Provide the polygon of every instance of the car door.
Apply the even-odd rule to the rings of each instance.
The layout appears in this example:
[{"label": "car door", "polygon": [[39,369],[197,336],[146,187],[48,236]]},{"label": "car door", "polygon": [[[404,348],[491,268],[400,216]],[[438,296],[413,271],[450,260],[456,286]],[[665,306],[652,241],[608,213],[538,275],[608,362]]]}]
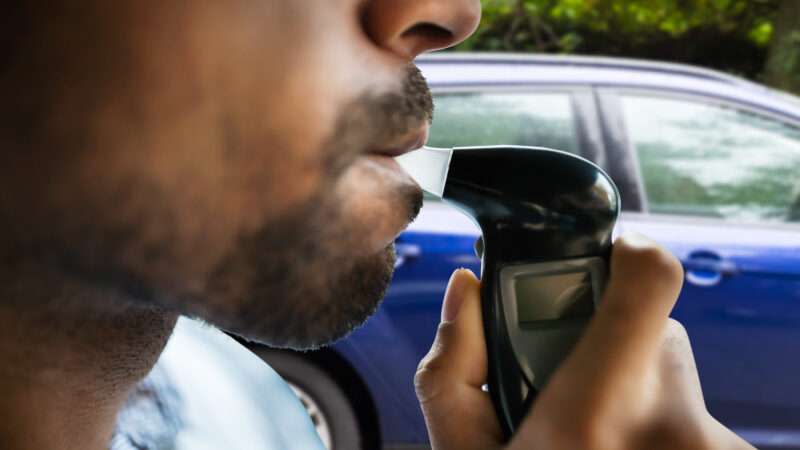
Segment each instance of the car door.
[{"label": "car door", "polygon": [[624,138],[616,154],[633,162],[642,198],[642,211],[623,213],[622,231],[640,231],[668,247],[684,263],[685,285],[673,315],[686,326],[693,346],[707,403],[712,414],[756,444],[800,448],[800,389],[800,192],[800,126],[789,118],[775,116],[754,107],[704,97],[657,91],[616,89],[600,91],[602,114],[621,127]]}]

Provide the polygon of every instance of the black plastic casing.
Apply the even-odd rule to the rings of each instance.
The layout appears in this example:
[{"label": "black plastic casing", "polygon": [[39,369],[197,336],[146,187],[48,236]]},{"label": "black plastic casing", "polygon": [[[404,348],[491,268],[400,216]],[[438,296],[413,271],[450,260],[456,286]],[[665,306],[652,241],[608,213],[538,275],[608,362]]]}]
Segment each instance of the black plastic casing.
[{"label": "black plastic casing", "polygon": [[481,292],[484,327],[489,363],[489,391],[505,435],[509,438],[527,413],[536,394],[525,395],[521,369],[512,350],[500,295],[499,271],[507,265],[547,262],[586,257],[602,257],[608,264],[612,241],[612,234],[620,209],[619,193],[608,175],[592,162],[573,154],[545,148],[508,146],[459,148],[454,150],[444,191],[444,200],[462,210],[474,219],[482,230],[483,245],[481,274],[482,282]]}]

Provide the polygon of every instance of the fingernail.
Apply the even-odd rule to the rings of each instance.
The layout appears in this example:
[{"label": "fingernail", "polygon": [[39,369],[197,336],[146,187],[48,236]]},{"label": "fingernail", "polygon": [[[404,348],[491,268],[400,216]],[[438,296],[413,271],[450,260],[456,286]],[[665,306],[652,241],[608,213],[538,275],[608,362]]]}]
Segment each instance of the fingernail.
[{"label": "fingernail", "polygon": [[455,320],[459,312],[465,296],[465,288],[467,285],[466,281],[469,273],[471,273],[468,269],[460,268],[451,275],[445,295],[442,309],[441,318],[441,322],[451,322]]},{"label": "fingernail", "polygon": [[653,241],[645,235],[635,231],[628,231],[620,236],[624,239],[625,243],[631,246],[638,247],[646,246],[648,247],[653,245],[655,241]]}]

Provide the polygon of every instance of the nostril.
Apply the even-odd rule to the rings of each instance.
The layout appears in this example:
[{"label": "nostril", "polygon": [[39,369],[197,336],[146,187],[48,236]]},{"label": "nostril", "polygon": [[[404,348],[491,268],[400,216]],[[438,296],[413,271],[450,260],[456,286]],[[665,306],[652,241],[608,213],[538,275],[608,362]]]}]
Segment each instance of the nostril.
[{"label": "nostril", "polygon": [[451,31],[441,26],[431,23],[424,22],[417,24],[403,32],[401,36],[403,38],[412,38],[421,39],[429,42],[438,43],[447,43],[452,42],[454,35]]}]

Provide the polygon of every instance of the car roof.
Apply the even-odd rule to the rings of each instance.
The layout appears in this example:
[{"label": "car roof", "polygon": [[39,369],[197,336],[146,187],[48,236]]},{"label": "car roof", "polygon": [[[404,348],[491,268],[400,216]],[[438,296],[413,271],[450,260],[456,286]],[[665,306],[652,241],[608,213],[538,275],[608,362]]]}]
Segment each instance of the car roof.
[{"label": "car roof", "polygon": [[682,64],[609,57],[595,57],[568,55],[542,55],[494,53],[466,53],[450,52],[423,55],[415,60],[433,89],[482,86],[557,85],[589,85],[599,87],[618,87],[667,90],[706,95],[746,103],[800,120],[800,99],[741,78],[713,70]]}]

